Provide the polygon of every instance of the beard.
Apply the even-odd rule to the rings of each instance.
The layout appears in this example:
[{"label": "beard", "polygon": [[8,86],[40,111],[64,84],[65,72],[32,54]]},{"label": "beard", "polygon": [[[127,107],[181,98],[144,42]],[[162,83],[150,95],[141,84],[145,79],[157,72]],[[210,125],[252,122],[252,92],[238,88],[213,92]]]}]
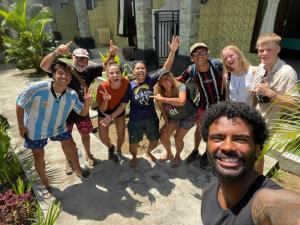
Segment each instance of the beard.
[{"label": "beard", "polygon": [[[225,152],[218,151],[217,153],[208,153],[208,159],[214,170],[218,178],[226,180],[235,180],[245,176],[246,175],[251,171],[254,170],[254,163],[255,165],[256,156],[255,151],[251,152],[250,154],[246,155],[245,156],[240,153],[235,151],[231,151]],[[220,160],[221,161],[229,161],[233,162],[238,163],[239,166],[235,167],[225,167],[221,165],[217,162]]]},{"label": "beard", "polygon": [[80,73],[84,72],[87,66],[85,66],[77,65],[76,63],[75,67],[76,71]]}]

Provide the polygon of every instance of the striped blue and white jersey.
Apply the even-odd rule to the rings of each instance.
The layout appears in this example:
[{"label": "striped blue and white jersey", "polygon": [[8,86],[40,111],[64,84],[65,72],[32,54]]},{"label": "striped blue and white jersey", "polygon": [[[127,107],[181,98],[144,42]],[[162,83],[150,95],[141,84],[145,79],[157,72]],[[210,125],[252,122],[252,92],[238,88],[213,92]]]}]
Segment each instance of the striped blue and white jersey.
[{"label": "striped blue and white jersey", "polygon": [[66,120],[68,116],[72,109],[78,114],[82,111],[83,107],[83,103],[79,101],[78,95],[73,89],[67,88],[66,90],[61,96],[57,97],[53,90],[52,86],[52,82],[45,81],[43,82],[39,82],[29,87],[23,92],[18,96],[17,101],[18,106],[24,109],[24,124],[28,131],[28,138],[32,140],[38,140],[43,139],[61,134],[67,131]]}]

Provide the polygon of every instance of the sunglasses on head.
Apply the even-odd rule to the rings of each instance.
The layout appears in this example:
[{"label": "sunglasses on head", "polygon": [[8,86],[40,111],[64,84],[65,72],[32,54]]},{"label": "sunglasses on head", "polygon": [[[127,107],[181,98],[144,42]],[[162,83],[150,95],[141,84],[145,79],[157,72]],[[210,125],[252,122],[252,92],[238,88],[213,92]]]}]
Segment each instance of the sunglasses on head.
[{"label": "sunglasses on head", "polygon": [[206,56],[208,55],[208,52],[206,51],[200,51],[192,53],[192,57]]}]

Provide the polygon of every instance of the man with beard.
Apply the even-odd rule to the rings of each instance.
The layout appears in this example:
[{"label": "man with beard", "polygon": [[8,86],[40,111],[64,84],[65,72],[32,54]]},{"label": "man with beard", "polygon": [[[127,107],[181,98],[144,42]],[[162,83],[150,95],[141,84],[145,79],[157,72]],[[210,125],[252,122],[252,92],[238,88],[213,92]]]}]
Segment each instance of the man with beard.
[{"label": "man with beard", "polygon": [[268,130],[262,116],[254,109],[244,103],[234,102],[220,102],[209,108],[204,116],[201,128],[201,133],[203,138],[207,145],[208,158],[214,169],[218,179],[209,184],[203,191],[203,196],[201,210],[202,221],[204,225],[208,225],[237,224],[235,225],[262,224],[266,225],[273,224],[300,224],[300,196],[298,193],[281,189],[281,187],[264,176],[257,173],[254,168],[255,162],[259,155],[268,136]]},{"label": "man with beard", "polygon": [[[90,85],[95,79],[96,77],[101,76],[105,66],[109,61],[113,60],[115,56],[118,49],[110,40],[109,56],[103,65],[92,63],[88,64],[90,59],[89,54],[86,49],[78,48],[74,50],[72,56],[73,64],[72,75],[72,79],[68,87],[69,87],[76,91],[78,95],[80,100],[83,101],[83,94],[85,89],[87,91]],[[82,143],[84,147],[85,153],[85,159],[90,166],[96,165],[97,161],[91,153],[90,146],[90,134],[93,129],[92,123],[89,115],[84,117],[79,115],[77,115],[73,110],[68,117],[67,122],[68,129],[71,133],[75,123],[81,137]],[[45,71],[51,73],[51,65],[54,60],[58,57],[69,52],[69,49],[72,43],[72,40],[70,43],[64,44],[59,45],[55,50],[44,57],[40,65],[41,68]],[[69,163],[66,160],[66,166],[65,171],[67,175],[71,175],[73,171]]]}]

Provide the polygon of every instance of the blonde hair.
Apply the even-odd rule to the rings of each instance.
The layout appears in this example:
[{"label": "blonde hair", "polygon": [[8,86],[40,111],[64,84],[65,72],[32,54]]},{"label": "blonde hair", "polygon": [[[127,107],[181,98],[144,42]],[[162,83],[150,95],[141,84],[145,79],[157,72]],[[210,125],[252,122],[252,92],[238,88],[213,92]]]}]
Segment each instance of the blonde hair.
[{"label": "blonde hair", "polygon": [[[173,74],[169,72],[165,72],[167,73],[162,74],[161,78],[162,77],[166,75],[170,76],[172,81],[172,96],[170,97],[178,97],[179,92],[179,88],[180,82],[176,80]],[[160,83],[160,81],[158,81],[156,85],[154,87],[154,94],[159,94],[164,97],[165,97],[165,89]]]},{"label": "blonde hair", "polygon": [[220,57],[222,59],[224,68],[224,72],[227,73],[232,71],[232,67],[231,69],[225,62],[224,64],[224,60],[223,53],[228,50],[229,50],[233,52],[239,56],[239,63],[240,67],[246,70],[247,70],[250,64],[248,62],[243,53],[237,46],[233,45],[228,45],[230,46],[226,46],[221,52]]},{"label": "blonde hair", "polygon": [[260,35],[257,41],[256,46],[257,48],[260,44],[265,43],[273,42],[280,46],[281,38],[280,36],[274,33],[264,33]]}]

